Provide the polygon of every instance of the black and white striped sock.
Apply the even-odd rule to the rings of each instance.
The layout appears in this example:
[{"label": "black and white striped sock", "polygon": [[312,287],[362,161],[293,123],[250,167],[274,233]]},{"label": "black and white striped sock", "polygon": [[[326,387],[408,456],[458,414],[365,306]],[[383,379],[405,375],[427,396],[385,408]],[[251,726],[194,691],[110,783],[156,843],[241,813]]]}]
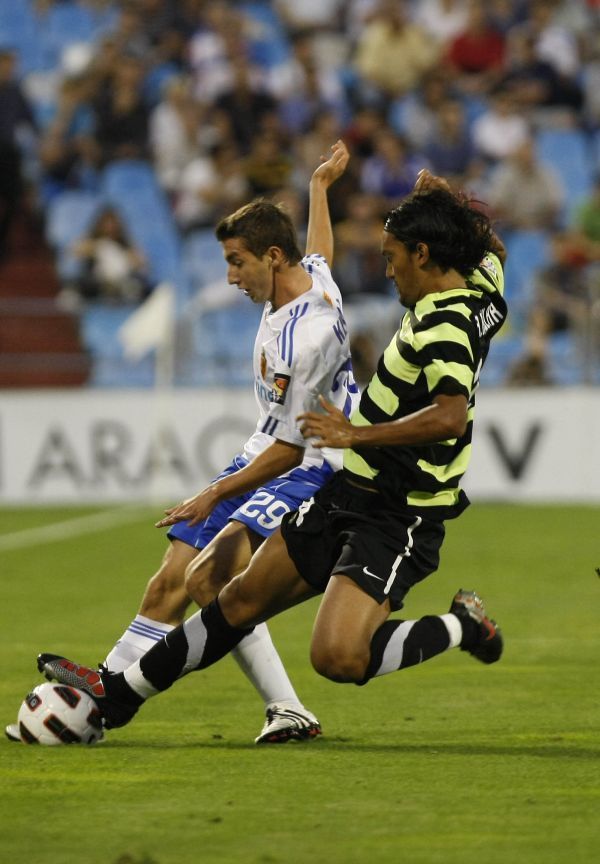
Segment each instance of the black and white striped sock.
[{"label": "black and white striped sock", "polygon": [[426,661],[448,649],[459,645],[462,637],[462,629],[459,619],[454,615],[449,613],[441,616],[426,616],[417,620],[394,620],[385,622],[375,633],[371,642],[371,657],[365,678],[361,683],[365,683],[372,678],[415,665]]}]

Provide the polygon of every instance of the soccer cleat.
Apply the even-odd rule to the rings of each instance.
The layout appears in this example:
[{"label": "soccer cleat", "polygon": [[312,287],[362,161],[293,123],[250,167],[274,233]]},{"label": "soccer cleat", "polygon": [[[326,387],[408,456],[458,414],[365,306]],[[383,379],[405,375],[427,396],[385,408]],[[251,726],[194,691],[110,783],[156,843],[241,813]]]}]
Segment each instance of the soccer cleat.
[{"label": "soccer cleat", "polygon": [[[471,621],[477,624],[473,640],[467,636],[466,644],[461,644],[461,650],[467,651],[477,659],[486,664],[494,663],[500,659],[503,649],[503,641],[500,629],[492,619],[488,618],[482,599],[473,591],[459,590],[452,601],[450,612],[458,617],[462,624]],[[463,626],[463,633],[469,634],[469,629]]]},{"label": "soccer cleat", "polygon": [[15,742],[21,742],[21,738],[18,724],[14,723],[12,724],[8,724],[5,728],[5,734],[8,740]]},{"label": "soccer cleat", "polygon": [[130,702],[119,699],[110,693],[110,680],[113,673],[107,672],[100,672],[70,661],[58,655],[43,653],[38,656],[37,663],[38,669],[49,680],[55,680],[84,691],[94,699],[102,715],[104,727],[108,729],[126,725],[138,711],[139,705],[143,700],[136,704],[134,696]]},{"label": "soccer cleat", "polygon": [[311,740],[322,734],[320,723],[313,714],[297,703],[289,702],[276,704],[272,704],[266,710],[266,719],[261,733],[255,740],[255,744],[279,744],[291,741],[300,741]]}]

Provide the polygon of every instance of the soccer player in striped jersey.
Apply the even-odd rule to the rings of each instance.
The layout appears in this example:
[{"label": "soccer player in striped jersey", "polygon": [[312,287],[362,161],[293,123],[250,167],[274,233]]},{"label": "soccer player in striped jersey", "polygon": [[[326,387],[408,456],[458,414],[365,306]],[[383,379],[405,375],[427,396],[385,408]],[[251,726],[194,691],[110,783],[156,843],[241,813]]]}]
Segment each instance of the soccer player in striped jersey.
[{"label": "soccer player in striped jersey", "polygon": [[[340,451],[315,448],[302,434],[296,417],[304,411],[318,408],[317,395],[323,392],[348,416],[359,394],[353,379],[347,327],[343,316],[341,292],[329,272],[333,257],[333,238],[327,199],[327,188],[344,172],[350,156],[344,142],[337,141],[310,180],[306,255],[302,256],[291,219],[278,205],[260,199],[243,207],[217,224],[216,235],[223,247],[229,282],[254,302],[265,306],[255,342],[253,364],[258,419],[255,431],[228,467],[202,492],[169,510],[156,527],[169,526],[168,536],[171,541],[160,569],[149,583],[139,612],[105,660],[104,669],[121,672],[182,621],[192,595],[204,605],[212,600],[221,588],[247,565],[254,551],[279,525],[283,516],[312,496],[341,464]],[[264,623],[238,645],[233,655],[265,701],[266,720],[256,743],[283,743],[289,740],[310,740],[322,732],[318,719],[300,703]]]},{"label": "soccer player in striped jersey", "polygon": [[302,433],[317,446],[343,449],[343,468],[316,494],[283,520],[282,525],[256,552],[246,570],[228,584],[211,603],[190,618],[120,676],[100,676],[56,655],[40,655],[37,667],[49,677],[84,687],[96,698],[109,726],[126,724],[144,700],[168,688],[182,674],[211,665],[251,632],[252,627],[286,608],[324,591],[313,631],[311,657],[315,670],[333,681],[365,684],[374,677],[422,662],[456,646],[488,665],[500,659],[503,645],[500,632],[475,591],[459,589],[447,611],[413,620],[389,619],[390,613],[400,610],[411,587],[437,569],[446,520],[458,516],[469,503],[459,485],[470,457],[475,394],[491,338],[498,332],[507,314],[503,293],[503,249],[486,216],[461,195],[452,194],[444,180],[422,170],[413,193],[388,215],[382,237],[382,252],[406,313],[350,419],[325,398],[321,410],[302,413]]}]

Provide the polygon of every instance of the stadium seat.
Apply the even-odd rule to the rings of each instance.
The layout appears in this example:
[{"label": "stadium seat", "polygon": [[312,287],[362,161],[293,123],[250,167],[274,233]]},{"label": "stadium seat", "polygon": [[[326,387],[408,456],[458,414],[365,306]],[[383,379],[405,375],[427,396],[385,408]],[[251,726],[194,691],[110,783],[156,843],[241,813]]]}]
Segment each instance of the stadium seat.
[{"label": "stadium seat", "polygon": [[552,334],[549,340],[548,359],[548,370],[550,379],[553,383],[563,386],[572,386],[584,383],[584,367],[580,349],[574,337],[568,331]]},{"label": "stadium seat", "polygon": [[144,251],[149,261],[152,281],[156,283],[167,281],[175,285],[180,299],[186,299],[189,293],[189,287],[181,262],[180,240],[168,201],[159,185],[150,164],[140,160],[120,160],[109,164],[104,170],[100,182],[102,195],[119,210],[135,243]]},{"label": "stadium seat", "polygon": [[73,278],[79,270],[79,264],[69,252],[71,246],[90,229],[97,214],[101,209],[103,202],[99,196],[89,192],[73,190],[61,193],[51,200],[46,210],[46,237],[56,256],[56,264],[58,274],[62,280]]},{"label": "stadium seat", "polygon": [[519,336],[500,334],[493,339],[488,357],[481,375],[481,386],[485,388],[499,387],[505,384],[511,368],[516,361],[523,353],[523,341]]},{"label": "stadium seat", "polygon": [[249,20],[250,24],[248,28],[250,60],[260,66],[268,70],[285,62],[289,56],[289,48],[286,36],[276,12],[271,9],[271,4],[256,2],[242,2],[239,9]]},{"label": "stadium seat", "polygon": [[592,189],[594,178],[593,142],[585,133],[578,129],[563,129],[543,128],[537,131],[535,138],[539,160],[553,167],[561,180],[566,194],[566,199],[562,218],[567,221],[574,208]]},{"label": "stadium seat", "polygon": [[154,356],[150,354],[137,362],[125,361],[122,345],[118,337],[119,329],[136,308],[135,306],[111,306],[100,303],[94,303],[85,308],[81,316],[80,324],[83,343],[93,357],[93,366],[88,384],[97,387],[152,387],[155,380]]},{"label": "stadium seat", "polygon": [[509,320],[512,328],[517,331],[522,330],[525,326],[528,309],[533,298],[536,272],[547,264],[549,259],[549,238],[547,232],[534,230],[518,230],[511,232],[507,232],[503,237],[507,252],[507,258],[505,266],[505,286],[506,298],[509,305]]},{"label": "stadium seat", "polygon": [[184,270],[190,281],[191,287],[195,290],[213,282],[224,278],[226,273],[226,267],[221,246],[212,229],[196,230],[185,238],[182,245],[183,263]]}]

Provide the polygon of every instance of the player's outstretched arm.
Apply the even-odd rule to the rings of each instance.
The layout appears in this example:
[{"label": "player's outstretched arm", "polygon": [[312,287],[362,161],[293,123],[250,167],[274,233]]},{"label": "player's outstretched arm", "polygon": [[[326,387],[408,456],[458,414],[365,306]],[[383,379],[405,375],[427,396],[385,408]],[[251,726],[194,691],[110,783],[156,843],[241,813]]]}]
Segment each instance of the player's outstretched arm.
[{"label": "player's outstretched arm", "polygon": [[313,173],[309,187],[309,214],[306,247],[306,255],[319,254],[323,256],[331,268],[333,260],[334,244],[326,190],[344,173],[349,160],[349,153],[343,141],[339,140],[331,148],[331,154],[329,158],[321,157],[323,161]]},{"label": "player's outstretched arm", "polygon": [[298,466],[303,460],[304,448],[299,446],[276,440],[245,467],[234,473],[215,481],[196,495],[165,511],[166,515],[156,523],[154,527],[166,527],[181,521],[187,521],[192,526],[207,518],[217,504],[224,500],[235,497],[256,488]]}]

